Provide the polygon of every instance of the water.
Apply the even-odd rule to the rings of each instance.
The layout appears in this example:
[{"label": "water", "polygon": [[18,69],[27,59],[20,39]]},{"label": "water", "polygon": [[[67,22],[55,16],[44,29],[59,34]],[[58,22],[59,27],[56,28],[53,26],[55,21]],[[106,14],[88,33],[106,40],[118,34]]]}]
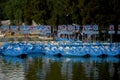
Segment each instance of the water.
[{"label": "water", "polygon": [[33,55],[32,54],[27,57],[28,58],[22,59],[16,57],[0,56],[0,80],[120,80],[120,59],[118,58],[111,57],[103,58],[98,58],[92,57],[88,58],[76,57],[62,57],[60,58],[56,57],[52,57],[40,55],[39,54]]}]

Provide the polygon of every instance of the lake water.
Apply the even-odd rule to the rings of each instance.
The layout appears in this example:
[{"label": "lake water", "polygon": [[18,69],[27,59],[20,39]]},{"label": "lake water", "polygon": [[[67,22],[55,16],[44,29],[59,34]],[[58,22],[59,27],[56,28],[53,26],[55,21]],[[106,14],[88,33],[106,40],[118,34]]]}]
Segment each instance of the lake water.
[{"label": "lake water", "polygon": [[34,55],[32,54],[27,57],[28,58],[23,59],[15,57],[1,56],[0,57],[0,80],[120,80],[120,59],[118,58],[111,57],[103,58],[99,58],[93,57],[89,58],[75,57],[60,57],[62,58],[45,56],[37,54]]}]

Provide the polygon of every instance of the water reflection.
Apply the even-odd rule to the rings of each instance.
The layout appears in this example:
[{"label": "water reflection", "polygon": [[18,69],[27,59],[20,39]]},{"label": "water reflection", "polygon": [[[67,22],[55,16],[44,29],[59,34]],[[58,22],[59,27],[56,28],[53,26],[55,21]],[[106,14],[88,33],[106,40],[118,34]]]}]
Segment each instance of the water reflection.
[{"label": "water reflection", "polygon": [[21,59],[18,60],[16,57],[11,58],[13,57],[4,57],[4,58],[0,56],[0,80],[24,80],[25,77],[24,72],[24,68],[21,64]]},{"label": "water reflection", "polygon": [[115,79],[116,80],[120,80],[119,74],[120,76],[120,59],[118,58],[113,57],[101,58],[91,57],[91,58],[73,57],[60,57],[62,58],[55,57],[43,56],[38,54],[34,55],[30,54],[32,55],[27,56],[29,57],[25,59],[21,59],[16,57],[1,56],[0,59],[0,80],[111,80]]}]

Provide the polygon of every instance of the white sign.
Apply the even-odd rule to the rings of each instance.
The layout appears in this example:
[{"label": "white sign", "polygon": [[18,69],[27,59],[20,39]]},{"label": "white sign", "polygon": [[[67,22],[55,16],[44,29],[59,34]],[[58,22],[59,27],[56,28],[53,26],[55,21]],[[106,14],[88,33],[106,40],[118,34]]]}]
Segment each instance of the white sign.
[{"label": "white sign", "polygon": [[111,34],[115,34],[115,31],[110,31],[107,33]]},{"label": "white sign", "polygon": [[99,32],[97,31],[82,31],[82,33],[87,34],[92,34],[90,35],[95,34],[99,34]]}]

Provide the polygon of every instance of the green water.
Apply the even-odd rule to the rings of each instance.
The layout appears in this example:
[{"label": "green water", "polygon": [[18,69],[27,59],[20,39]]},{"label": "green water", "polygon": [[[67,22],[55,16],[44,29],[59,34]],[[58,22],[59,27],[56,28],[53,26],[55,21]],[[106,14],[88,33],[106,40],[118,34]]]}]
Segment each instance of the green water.
[{"label": "green water", "polygon": [[114,57],[106,58],[86,58],[76,57],[72,58],[64,57],[59,58],[55,57],[51,57],[45,56],[38,55],[34,56],[30,56],[24,59],[22,59],[15,57],[6,57],[0,56],[0,80],[120,80],[120,59],[118,58],[112,58]]}]

